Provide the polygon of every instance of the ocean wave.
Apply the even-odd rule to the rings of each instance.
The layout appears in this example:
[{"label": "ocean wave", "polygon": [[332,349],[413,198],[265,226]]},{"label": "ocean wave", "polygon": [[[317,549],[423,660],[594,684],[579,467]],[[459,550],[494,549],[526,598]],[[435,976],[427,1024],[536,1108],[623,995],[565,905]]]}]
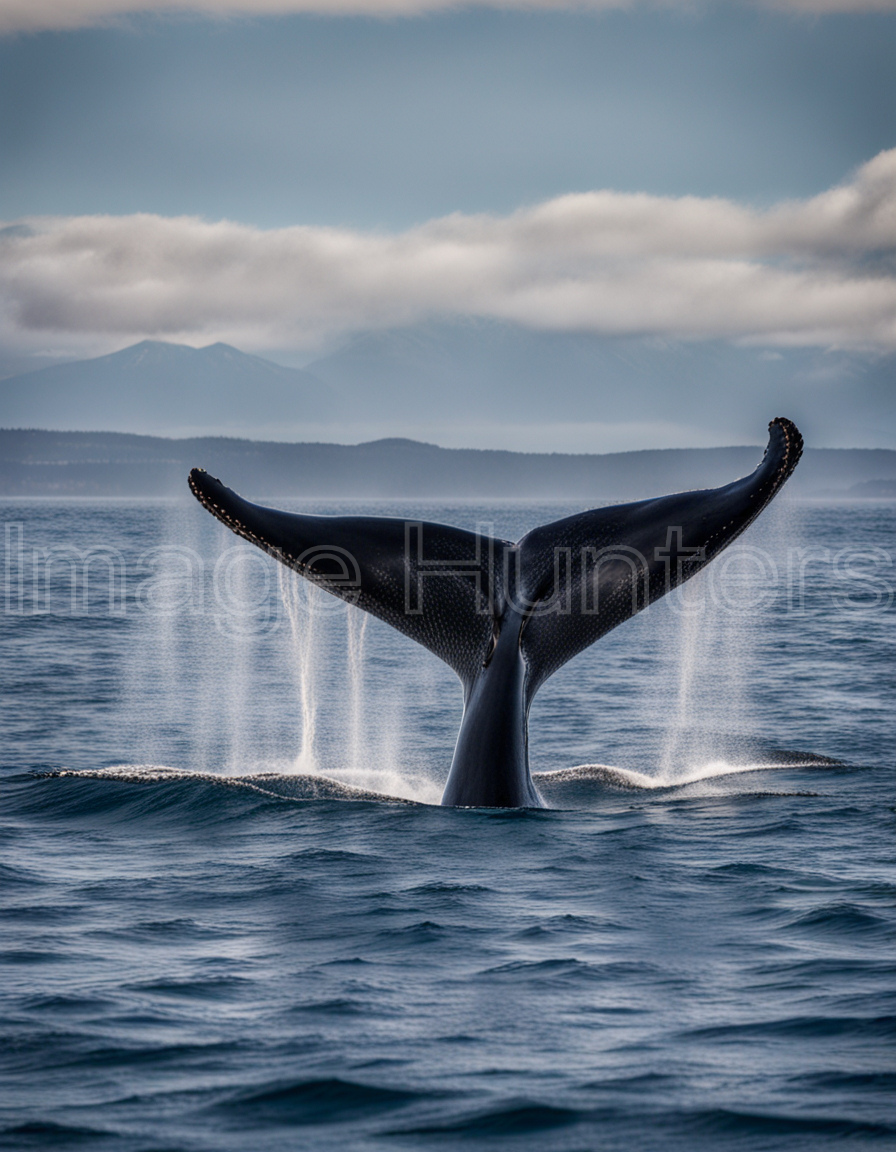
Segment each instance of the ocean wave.
[{"label": "ocean wave", "polygon": [[663,771],[654,775],[629,769],[602,764],[586,764],[533,774],[533,778],[539,789],[553,791],[559,786],[589,784],[629,791],[642,791],[674,789],[718,778],[753,773],[777,771],[787,769],[843,767],[842,762],[807,755],[800,759],[790,759],[785,762],[775,760],[734,763],[720,759],[680,769]]},{"label": "ocean wave", "polygon": [[512,961],[485,969],[479,973],[481,978],[492,981],[550,987],[581,984],[596,981],[613,981],[630,974],[630,966],[622,962],[591,963],[573,958],[557,958],[541,960],[524,960]]},{"label": "ocean wave", "polygon": [[851,940],[858,936],[892,934],[893,930],[892,916],[884,917],[852,903],[835,903],[814,908],[790,920],[787,925],[788,929],[807,930],[814,936],[827,934],[842,935]]},{"label": "ocean wave", "polygon": [[858,1016],[810,1015],[721,1025],[687,1030],[680,1035],[692,1038],[730,1042],[739,1042],[746,1038],[795,1037],[812,1039],[833,1037],[888,1038],[896,1038],[896,1016],[890,1015],[874,1016]]},{"label": "ocean wave", "polygon": [[21,1003],[22,1010],[27,1013],[35,1012],[74,1017],[102,1012],[109,1008],[114,1003],[109,997],[58,993],[56,994],[40,994],[26,998]]},{"label": "ocean wave", "polygon": [[[195,826],[280,805],[334,802],[370,803],[414,807],[431,807],[431,787],[419,798],[375,792],[328,776],[305,773],[263,772],[233,775],[150,764],[121,764],[107,767],[71,769],[58,768],[15,778],[22,784],[36,779],[65,781],[70,785],[97,783],[110,786],[105,790],[53,792],[52,798],[32,791],[19,792],[15,801],[22,812],[44,811],[60,818],[88,815],[96,819],[114,816],[129,819],[165,813],[173,817],[178,810]],[[729,780],[726,794],[731,791],[731,781],[748,778],[750,774],[787,769],[831,767],[834,762],[805,755],[801,761],[732,763],[720,759],[674,772],[652,774],[604,764],[585,764],[532,775],[549,808],[587,807],[605,791],[673,793],[679,789],[686,796],[700,795],[694,787]],[[491,819],[551,818],[550,810],[503,809],[482,811]],[[31,881],[27,873],[11,870],[10,883],[24,885]],[[746,791],[757,794],[754,782]],[[782,794],[815,795],[805,792]]]},{"label": "ocean wave", "polygon": [[703,1132],[720,1135],[767,1136],[809,1135],[841,1139],[852,1136],[885,1137],[896,1135],[896,1127],[886,1124],[862,1121],[844,1117],[833,1117],[821,1115],[791,1115],[768,1112],[751,1112],[732,1109],[708,1109],[693,1113],[688,1119],[688,1126]]},{"label": "ocean wave", "polygon": [[16,1141],[5,1146],[23,1151],[30,1148],[41,1149],[54,1146],[71,1146],[90,1147],[99,1141],[111,1138],[114,1134],[110,1132],[90,1127],[57,1123],[46,1121],[32,1121],[0,1129],[0,1139]]},{"label": "ocean wave", "polygon": [[231,1000],[242,991],[254,990],[255,985],[254,981],[241,977],[227,976],[216,976],[203,979],[188,979],[184,980],[164,979],[133,983],[125,986],[126,990],[156,997],[214,1001]]},{"label": "ocean wave", "polygon": [[356,787],[326,776],[265,772],[242,776],[203,772],[157,765],[135,764],[124,764],[104,768],[88,769],[59,769],[37,774],[44,778],[65,778],[107,780],[131,784],[162,784],[191,782],[250,791],[268,798],[286,800],[328,800],[383,801],[399,804],[413,804],[418,802]]},{"label": "ocean wave", "polygon": [[514,1102],[484,1110],[456,1120],[390,1131],[385,1135],[418,1136],[449,1136],[453,1135],[469,1138],[479,1136],[514,1136],[571,1125],[594,1114],[577,1109],[540,1103]]},{"label": "ocean wave", "polygon": [[399,1088],[376,1086],[336,1077],[276,1082],[241,1091],[213,1106],[215,1111],[227,1113],[234,1119],[253,1124],[260,1122],[298,1124],[343,1119],[402,1107],[433,1095]]},{"label": "ocean wave", "polygon": [[[369,1002],[343,997],[337,997],[324,1000],[304,1002],[290,1006],[286,1011],[287,1015],[321,1014],[327,1016],[348,1016],[361,1017],[369,1015],[373,1010]],[[375,1010],[378,1015],[385,1014],[382,1004],[378,1004]]]},{"label": "ocean wave", "polygon": [[852,982],[863,977],[878,976],[896,984],[896,959],[882,959],[873,955],[838,955],[833,957],[821,956],[804,959],[790,959],[757,965],[751,970],[755,975],[768,976],[790,976],[803,982],[810,982],[831,980]]},{"label": "ocean wave", "polygon": [[813,1090],[826,1091],[863,1092],[896,1094],[896,1071],[882,1071],[862,1072],[831,1070],[823,1072],[800,1074],[791,1077],[789,1083]]},{"label": "ocean wave", "polygon": [[13,866],[0,863],[0,890],[7,892],[17,889],[40,888],[43,883],[42,879],[29,869],[19,866]]},{"label": "ocean wave", "polygon": [[[144,1069],[148,1072],[171,1065],[192,1070],[227,1067],[233,1060],[246,1059],[256,1046],[245,1041],[211,1041],[203,1043],[151,1043],[108,1045],[97,1047],[87,1045],[54,1062],[55,1067],[79,1068],[86,1073],[104,1068],[121,1069]],[[128,1103],[149,1098],[146,1092],[124,1096],[118,1103]],[[165,1020],[159,1019],[158,1024],[165,1024]]]}]

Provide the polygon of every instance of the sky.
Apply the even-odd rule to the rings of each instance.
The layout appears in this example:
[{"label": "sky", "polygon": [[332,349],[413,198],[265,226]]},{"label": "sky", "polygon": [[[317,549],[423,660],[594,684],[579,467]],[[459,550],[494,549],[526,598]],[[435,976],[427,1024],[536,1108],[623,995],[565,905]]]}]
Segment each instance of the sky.
[{"label": "sky", "polygon": [[896,0],[781,0],[775,5],[704,1],[558,4],[553,0],[458,4],[413,0],[214,0],[201,5],[133,3],[129,0],[0,0],[0,353],[22,364],[106,353],[148,337],[200,346],[219,340],[298,364],[362,333],[465,318],[546,332],[843,352],[880,359],[896,351]]}]

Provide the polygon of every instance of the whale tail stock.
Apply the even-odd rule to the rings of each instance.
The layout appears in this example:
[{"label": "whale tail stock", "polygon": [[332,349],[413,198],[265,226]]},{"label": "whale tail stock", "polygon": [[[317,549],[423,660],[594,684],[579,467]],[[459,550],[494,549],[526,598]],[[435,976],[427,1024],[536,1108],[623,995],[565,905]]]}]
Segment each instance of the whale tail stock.
[{"label": "whale tail stock", "polygon": [[749,476],[717,489],[690,492],[583,512],[534,529],[516,543],[435,523],[375,517],[331,517],[287,513],[251,504],[199,468],[190,472],[189,485],[197,499],[226,526],[317,585],[375,615],[433,652],[455,671],[464,685],[465,712],[443,803],[482,806],[539,806],[540,800],[529,775],[526,725],[529,706],[539,687],[574,655],[700,570],[754,520],[792,473],[802,452],[802,438],[792,422],[779,417],[769,424],[770,438],[761,463]]}]

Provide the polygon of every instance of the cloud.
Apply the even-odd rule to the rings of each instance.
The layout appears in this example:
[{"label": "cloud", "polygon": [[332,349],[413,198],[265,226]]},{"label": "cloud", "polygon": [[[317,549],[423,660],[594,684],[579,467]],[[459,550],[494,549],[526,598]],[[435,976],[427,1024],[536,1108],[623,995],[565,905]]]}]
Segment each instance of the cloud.
[{"label": "cloud", "polygon": [[690,340],[725,338],[774,344],[896,348],[896,148],[867,162],[849,182],[806,201],[785,202],[762,212],[724,199],[672,198],[604,191],[563,196],[503,217],[455,214],[394,234],[299,226],[266,231],[236,223],[150,215],[31,218],[0,231],[0,322],[11,344],[106,339],[114,344],[145,337],[201,342],[219,338],[248,347],[311,348],[342,333],[410,324],[430,318],[468,317],[496,319],[544,330],[657,335]]},{"label": "cloud", "polygon": [[[599,11],[652,4],[661,7],[693,7],[691,0],[0,0],[0,33],[75,28],[105,23],[134,13],[189,13],[221,18],[236,16],[260,16],[302,13],[337,16],[362,15],[381,17],[419,16],[434,12],[482,7],[523,11]],[[896,0],[752,0],[757,6],[792,12],[814,14],[896,11]]]}]

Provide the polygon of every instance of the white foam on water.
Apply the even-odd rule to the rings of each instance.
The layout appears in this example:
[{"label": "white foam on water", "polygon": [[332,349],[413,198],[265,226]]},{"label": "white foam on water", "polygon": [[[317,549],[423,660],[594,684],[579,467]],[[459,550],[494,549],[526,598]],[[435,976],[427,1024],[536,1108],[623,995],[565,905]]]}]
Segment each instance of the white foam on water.
[{"label": "white foam on water", "polygon": [[264,772],[238,776],[149,764],[123,764],[96,769],[59,769],[42,775],[57,778],[82,778],[102,780],[113,780],[124,783],[152,784],[195,781],[224,786],[244,789],[278,800],[306,800],[329,799],[419,803],[413,799],[358,788],[327,776],[316,774]]},{"label": "white foam on water", "polygon": [[[272,766],[250,772],[243,771],[235,774],[190,770],[155,764],[122,764],[93,769],[60,769],[44,774],[53,777],[72,777],[114,780],[125,783],[154,784],[195,781],[239,787],[276,799],[289,801],[340,800],[408,803],[429,806],[439,806],[441,787],[429,779],[400,773],[391,767],[363,769],[357,773],[296,772],[294,762],[288,762],[278,770]],[[582,785],[630,791],[680,790],[689,797],[733,795],[732,788],[713,787],[712,782],[760,772],[792,768],[822,766],[808,754],[805,761],[795,760],[787,764],[759,762],[734,764],[719,758],[674,774],[653,775],[602,764],[588,764],[534,774],[535,784],[544,791],[547,807],[565,807],[564,792]],[[579,806],[583,799],[580,794],[572,804]]]},{"label": "white foam on water", "polygon": [[616,787],[634,790],[652,790],[677,788],[712,779],[762,771],[780,770],[784,768],[816,767],[818,762],[807,756],[805,763],[796,762],[783,765],[779,763],[763,762],[733,764],[723,759],[712,760],[700,765],[673,767],[671,771],[662,770],[656,775],[600,764],[587,764],[535,774],[535,780],[538,786],[592,781]]}]

